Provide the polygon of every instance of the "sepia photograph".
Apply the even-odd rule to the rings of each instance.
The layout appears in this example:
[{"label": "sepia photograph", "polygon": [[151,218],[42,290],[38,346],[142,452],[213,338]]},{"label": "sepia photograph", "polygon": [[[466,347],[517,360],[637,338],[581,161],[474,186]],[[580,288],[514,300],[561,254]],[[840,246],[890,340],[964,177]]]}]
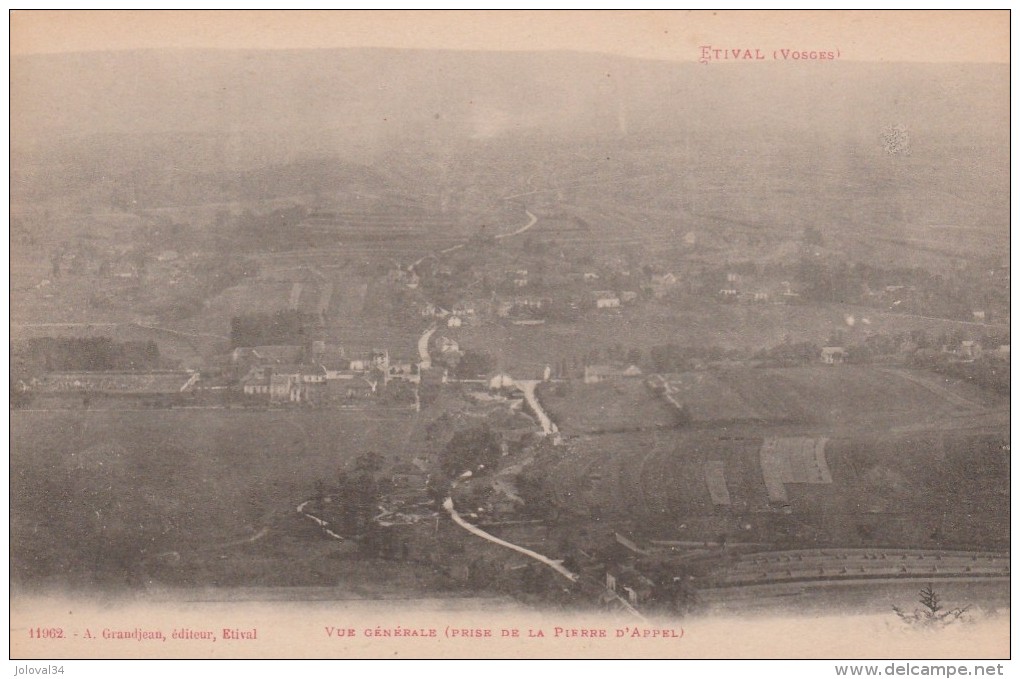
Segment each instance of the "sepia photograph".
[{"label": "sepia photograph", "polygon": [[890,664],[893,659],[970,660],[972,676],[1010,657],[1010,11],[21,11],[10,12],[9,322],[10,660],[86,659],[580,658],[854,660],[835,674],[937,674]]}]

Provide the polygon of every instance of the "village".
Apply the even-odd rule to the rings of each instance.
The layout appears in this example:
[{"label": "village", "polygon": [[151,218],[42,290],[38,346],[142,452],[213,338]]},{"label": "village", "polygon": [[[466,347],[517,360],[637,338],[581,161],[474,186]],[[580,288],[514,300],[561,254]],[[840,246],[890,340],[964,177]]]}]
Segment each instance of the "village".
[{"label": "village", "polygon": [[[564,461],[585,456],[590,436],[626,433],[684,438],[689,429],[710,426],[725,410],[706,409],[704,401],[719,397],[684,386],[739,371],[848,370],[846,380],[873,379],[868,371],[924,368],[1008,395],[1009,335],[995,333],[988,310],[975,310],[951,332],[876,332],[869,329],[871,312],[889,314],[918,297],[916,286],[888,285],[874,291],[858,271],[858,319],[848,315],[824,343],[788,341],[755,350],[619,342],[570,354],[539,352],[530,363],[513,365],[485,334],[502,328],[519,333],[628,321],[628,316],[666,305],[686,309],[696,306],[796,307],[826,302],[804,277],[792,284],[791,269],[714,268],[691,257],[677,272],[619,257],[573,257],[574,264],[558,264],[530,240],[506,267],[477,266],[493,243],[481,241],[442,256],[387,270],[381,283],[402,301],[399,308],[421,331],[415,343],[387,347],[385,341],[348,343],[330,329],[332,284],[292,282],[285,307],[231,317],[230,348],[185,365],[162,355],[157,341],[116,341],[107,336],[31,339],[13,347],[22,369],[12,384],[12,406],[28,410],[65,409],[109,410],[154,409],[405,412],[425,415],[426,445],[404,457],[368,453],[348,462],[337,479],[323,479],[293,502],[299,516],[342,551],[355,556],[431,565],[462,586],[501,590],[523,599],[616,610],[640,617],[647,612],[687,613],[738,581],[746,585],[797,586],[804,578],[789,569],[757,575],[720,567],[764,547],[779,555],[790,552],[828,579],[842,579],[871,542],[839,541],[848,550],[840,557],[814,550],[799,532],[777,540],[776,528],[753,527],[731,495],[723,461],[705,461],[704,476],[716,517],[691,530],[643,530],[630,508],[614,515],[593,495],[608,477],[592,470],[575,490],[561,490],[559,477],[541,478]],[[826,463],[825,438],[765,439],[760,440],[768,514],[790,513],[787,482],[833,483]],[[612,409],[643,403],[627,419],[608,417],[595,429],[578,428],[573,419],[608,397]],[[180,276],[177,253],[163,252],[142,276]],[[732,420],[756,441],[762,420],[787,421],[784,415],[762,415],[760,409]],[[784,475],[774,468],[806,463],[805,471]],[[931,545],[909,553],[919,559],[934,558]],[[815,441],[803,462],[802,444],[774,441]],[[860,572],[876,578],[885,573],[866,566]],[[449,549],[466,550],[451,566]],[[1003,566],[995,563],[987,575],[997,578]],[[145,329],[158,318],[134,324]]]}]

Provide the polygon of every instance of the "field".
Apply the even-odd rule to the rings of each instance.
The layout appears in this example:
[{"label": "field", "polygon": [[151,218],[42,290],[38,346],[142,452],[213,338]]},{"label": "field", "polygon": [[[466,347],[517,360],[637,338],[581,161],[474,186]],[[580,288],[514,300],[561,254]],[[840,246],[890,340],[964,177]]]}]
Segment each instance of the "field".
[{"label": "field", "polygon": [[656,396],[646,387],[643,379],[638,378],[592,384],[584,384],[578,381],[560,384],[540,384],[538,390],[538,397],[544,408],[562,432],[569,434],[584,432],[604,432],[673,426],[676,415],[675,408]]},{"label": "field", "polygon": [[[922,435],[828,439],[823,447],[832,483],[785,483],[786,499],[781,505],[771,502],[759,458],[764,436],[707,434],[652,433],[587,436],[571,443],[576,452],[549,469],[559,504],[577,513],[632,526],[637,533],[663,539],[716,540],[723,536],[730,541],[777,545],[815,546],[822,545],[1004,548],[1009,542],[1009,484],[1008,433],[934,432]],[[714,503],[707,476],[714,465],[720,465],[728,495],[727,505]]]},{"label": "field", "polygon": [[1007,400],[961,382],[922,372],[902,369],[858,366],[817,366],[779,369],[737,369],[688,373],[670,377],[669,382],[675,399],[685,405],[696,423],[751,421],[824,425],[830,431],[863,426],[871,427],[925,423],[935,426],[946,418],[963,417],[996,407],[1006,407]]},{"label": "field", "polygon": [[234,582],[259,585],[332,584],[341,572],[323,572],[321,559],[335,558],[337,550],[296,515],[295,507],[314,492],[316,481],[330,482],[344,465],[363,452],[376,451],[389,458],[410,459],[419,447],[412,413],[379,410],[358,412],[292,411],[177,410],[136,412],[112,411],[12,412],[11,421],[11,526],[12,580],[23,583],[132,583],[188,585]]},{"label": "field", "polygon": [[[619,344],[625,349],[638,348],[646,355],[651,346],[671,344],[695,347],[714,347],[754,351],[781,344],[786,339],[792,342],[809,341],[823,346],[835,329],[845,331],[849,343],[858,340],[866,333],[895,334],[919,328],[935,333],[967,327],[959,322],[886,313],[847,306],[727,305],[700,302],[686,310],[651,302],[598,313],[594,312],[573,323],[548,322],[544,325],[528,326],[493,324],[458,329],[455,336],[461,346],[490,353],[514,376],[535,378],[540,376],[545,366],[587,355],[593,348],[604,352]],[[845,320],[848,315],[868,319],[871,325],[849,327]]]},{"label": "field", "polygon": [[[316,315],[318,302],[328,300],[329,305],[322,336],[345,347],[350,355],[376,348],[389,350],[391,357],[407,359],[417,356],[416,343],[425,325],[415,309],[411,305],[396,312],[387,304],[383,307],[374,304],[384,293],[380,288],[386,284],[335,284],[329,294],[323,295],[324,286],[318,283],[300,284],[297,308]],[[258,281],[230,288],[211,300],[208,306],[196,316],[169,326],[183,333],[202,333],[229,336],[231,316],[245,313],[266,313],[291,308],[289,301],[296,284],[285,281]],[[225,338],[219,345],[222,352],[227,343]]]},{"label": "field", "polygon": [[208,335],[187,334],[171,330],[152,327],[145,327],[131,322],[119,323],[91,322],[93,323],[65,323],[11,324],[11,339],[15,341],[41,337],[108,337],[118,342],[135,341],[153,341],[157,343],[161,356],[171,361],[179,361],[182,368],[198,369],[205,365],[205,359],[217,352],[225,351],[226,339]]},{"label": "field", "polygon": [[[668,539],[713,540],[725,535],[729,541],[806,546],[833,544],[848,546],[1003,547],[1009,542],[1009,419],[1006,401],[920,372],[896,372],[847,366],[689,374],[672,378],[679,400],[691,404],[693,422],[682,428],[608,433],[580,433],[548,467],[550,485],[561,508],[582,515],[594,515],[632,527],[636,532]],[[565,433],[590,432],[603,412],[609,421],[632,405],[626,393],[616,393],[622,404],[613,410],[596,394],[589,418],[570,412],[553,398],[547,399],[564,413]],[[608,398],[607,384],[584,387]]]}]

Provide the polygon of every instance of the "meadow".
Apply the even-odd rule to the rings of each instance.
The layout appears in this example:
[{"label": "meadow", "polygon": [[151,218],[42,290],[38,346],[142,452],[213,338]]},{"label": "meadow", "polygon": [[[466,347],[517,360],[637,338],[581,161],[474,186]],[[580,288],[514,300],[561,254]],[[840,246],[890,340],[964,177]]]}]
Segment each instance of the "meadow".
[{"label": "meadow", "polygon": [[[240,579],[243,573],[263,573],[248,580],[263,584],[323,584],[302,574],[301,561],[334,549],[297,517],[295,506],[315,493],[316,483],[333,483],[339,471],[364,452],[378,452],[387,459],[411,459],[419,446],[413,412],[380,410],[351,411],[158,410],[154,411],[11,411],[11,570],[14,583],[136,583],[152,581],[191,586]],[[262,572],[268,562],[291,565]],[[231,576],[237,552],[247,553]]]}]

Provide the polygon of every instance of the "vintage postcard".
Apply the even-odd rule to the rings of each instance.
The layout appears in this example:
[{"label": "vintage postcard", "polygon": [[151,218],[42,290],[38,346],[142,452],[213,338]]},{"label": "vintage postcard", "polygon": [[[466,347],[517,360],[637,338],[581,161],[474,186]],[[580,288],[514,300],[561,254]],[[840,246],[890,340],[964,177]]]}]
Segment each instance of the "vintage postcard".
[{"label": "vintage postcard", "polygon": [[1009,658],[1010,504],[1009,11],[931,12],[406,12],[15,11],[10,17],[10,658],[126,658]]}]

